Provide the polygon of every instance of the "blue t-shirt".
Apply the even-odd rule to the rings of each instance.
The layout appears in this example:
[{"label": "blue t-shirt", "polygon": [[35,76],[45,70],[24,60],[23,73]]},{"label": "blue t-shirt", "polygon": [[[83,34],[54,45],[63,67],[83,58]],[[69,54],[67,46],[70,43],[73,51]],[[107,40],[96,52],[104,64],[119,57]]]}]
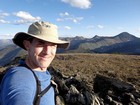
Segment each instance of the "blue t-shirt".
[{"label": "blue t-shirt", "polygon": [[[6,74],[3,79],[0,88],[0,105],[33,105],[33,101],[36,93],[36,81],[34,76],[32,72],[25,67],[21,66],[19,66],[15,67],[9,68],[11,69],[7,71]],[[41,83],[41,90],[44,90],[50,83],[51,76],[49,72],[47,71],[44,72],[34,71]],[[54,94],[54,90],[52,86],[47,93],[41,97],[40,105],[55,105]]]}]

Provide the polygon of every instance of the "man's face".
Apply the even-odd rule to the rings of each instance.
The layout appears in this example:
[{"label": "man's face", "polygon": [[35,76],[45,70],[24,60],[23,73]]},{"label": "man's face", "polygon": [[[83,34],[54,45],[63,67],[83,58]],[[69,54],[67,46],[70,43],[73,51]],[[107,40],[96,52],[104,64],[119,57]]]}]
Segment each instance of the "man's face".
[{"label": "man's face", "polygon": [[26,48],[28,52],[28,58],[27,62],[29,66],[31,66],[32,69],[38,69],[36,70],[40,69],[44,69],[45,70],[50,64],[54,58],[56,53],[57,45],[53,43],[48,42],[34,38],[32,42],[27,41],[25,42],[26,44]]}]

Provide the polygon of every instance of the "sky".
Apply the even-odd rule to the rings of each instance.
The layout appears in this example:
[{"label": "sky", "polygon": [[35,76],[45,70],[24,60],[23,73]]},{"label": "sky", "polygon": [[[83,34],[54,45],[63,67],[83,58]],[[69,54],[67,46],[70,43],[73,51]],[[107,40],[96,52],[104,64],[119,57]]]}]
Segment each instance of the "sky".
[{"label": "sky", "polygon": [[140,0],[0,0],[0,39],[11,39],[18,32],[27,32],[28,28],[28,26],[32,23],[36,21],[46,21],[54,24],[58,26],[59,37],[69,37],[82,36],[86,38],[91,38],[95,36],[95,35],[102,36],[114,36],[119,34],[123,32],[127,32],[140,38]]}]

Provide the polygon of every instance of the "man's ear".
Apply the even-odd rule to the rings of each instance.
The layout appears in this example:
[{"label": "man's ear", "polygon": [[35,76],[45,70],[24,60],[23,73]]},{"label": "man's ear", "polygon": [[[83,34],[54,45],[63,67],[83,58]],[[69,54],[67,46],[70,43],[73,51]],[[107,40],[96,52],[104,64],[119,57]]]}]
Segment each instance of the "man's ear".
[{"label": "man's ear", "polygon": [[25,41],[24,39],[23,44],[26,50],[28,50],[30,45],[30,41],[26,40]]}]

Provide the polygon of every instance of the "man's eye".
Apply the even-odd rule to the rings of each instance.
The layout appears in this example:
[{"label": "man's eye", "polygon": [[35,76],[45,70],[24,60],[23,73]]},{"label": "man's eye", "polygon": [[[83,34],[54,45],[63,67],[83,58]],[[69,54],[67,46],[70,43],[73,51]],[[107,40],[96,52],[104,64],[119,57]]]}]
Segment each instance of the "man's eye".
[{"label": "man's eye", "polygon": [[42,41],[40,41],[39,40],[38,45],[44,45],[46,43]]},{"label": "man's eye", "polygon": [[57,47],[57,46],[56,44],[51,47],[55,48]]},{"label": "man's eye", "polygon": [[43,46],[44,44],[39,42],[38,41],[37,46]]},{"label": "man's eye", "polygon": [[37,43],[44,44],[46,43],[44,41],[40,41]]}]

